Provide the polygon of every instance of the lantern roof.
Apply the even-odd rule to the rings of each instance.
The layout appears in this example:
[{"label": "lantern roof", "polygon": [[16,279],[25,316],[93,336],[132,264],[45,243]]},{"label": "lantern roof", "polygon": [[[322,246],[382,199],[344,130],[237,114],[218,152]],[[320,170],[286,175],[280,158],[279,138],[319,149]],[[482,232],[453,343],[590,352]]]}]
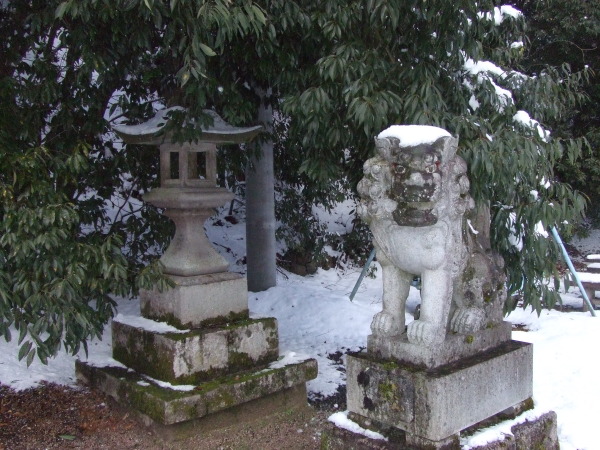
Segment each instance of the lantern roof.
[{"label": "lantern roof", "polygon": [[[183,107],[176,106],[157,111],[155,116],[145,122],[135,125],[113,125],[113,130],[122,138],[125,143],[134,144],[159,145],[169,141],[170,134],[162,132],[170,119],[168,114],[174,111],[185,111]],[[218,144],[247,142],[251,140],[264,128],[260,125],[251,127],[235,127],[226,122],[215,111],[206,109],[202,112],[212,117],[213,121],[213,125],[201,127],[202,134],[199,138],[199,142],[204,142]]]}]

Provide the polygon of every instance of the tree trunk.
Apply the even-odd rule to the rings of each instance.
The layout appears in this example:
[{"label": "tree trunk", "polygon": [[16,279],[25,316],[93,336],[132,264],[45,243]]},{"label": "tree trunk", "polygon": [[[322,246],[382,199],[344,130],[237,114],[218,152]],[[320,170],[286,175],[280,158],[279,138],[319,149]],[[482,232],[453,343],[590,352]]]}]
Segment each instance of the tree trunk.
[{"label": "tree trunk", "polygon": [[[248,289],[254,292],[263,291],[276,285],[276,249],[275,230],[276,226],[275,215],[274,183],[273,144],[270,140],[264,140],[259,144],[261,153],[250,158],[246,172],[246,231],[247,253],[247,271]],[[271,106],[266,106],[263,100],[258,112],[258,119],[268,131],[272,131],[273,121],[273,112]],[[265,92],[261,90],[256,90],[264,101]]]}]

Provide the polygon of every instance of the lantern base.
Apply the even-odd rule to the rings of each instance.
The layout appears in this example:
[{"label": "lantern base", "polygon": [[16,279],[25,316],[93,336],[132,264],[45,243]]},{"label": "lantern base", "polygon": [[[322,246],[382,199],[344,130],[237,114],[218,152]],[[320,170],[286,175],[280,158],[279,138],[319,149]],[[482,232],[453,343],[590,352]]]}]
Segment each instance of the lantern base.
[{"label": "lantern base", "polygon": [[151,291],[145,290],[140,290],[140,303],[142,316],[146,318],[167,323],[181,329],[206,327],[248,318],[247,283],[245,277],[236,273],[223,272],[210,274],[185,277],[169,275],[176,286],[161,293],[155,289]]}]

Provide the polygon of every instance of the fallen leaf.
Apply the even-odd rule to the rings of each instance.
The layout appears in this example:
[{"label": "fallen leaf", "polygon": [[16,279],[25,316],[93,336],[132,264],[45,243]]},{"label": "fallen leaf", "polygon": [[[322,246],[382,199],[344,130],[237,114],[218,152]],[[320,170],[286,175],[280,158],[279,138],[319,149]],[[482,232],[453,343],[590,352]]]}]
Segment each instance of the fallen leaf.
[{"label": "fallen leaf", "polygon": [[76,438],[76,436],[67,434],[63,434],[58,436],[59,437],[62,439],[67,440],[75,440]]}]

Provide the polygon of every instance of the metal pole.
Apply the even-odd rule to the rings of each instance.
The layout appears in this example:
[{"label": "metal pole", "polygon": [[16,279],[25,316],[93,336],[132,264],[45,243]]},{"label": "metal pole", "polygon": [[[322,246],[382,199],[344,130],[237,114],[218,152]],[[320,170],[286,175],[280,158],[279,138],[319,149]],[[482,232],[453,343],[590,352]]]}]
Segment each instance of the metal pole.
[{"label": "metal pole", "polygon": [[587,293],[583,287],[581,281],[577,272],[573,266],[572,262],[556,229],[554,226],[551,231],[554,238],[557,243],[561,249],[564,258],[570,270],[574,277],[576,282],[589,309],[592,316],[596,317],[593,305],[591,303],[587,295]]},{"label": "metal pole", "polygon": [[365,265],[362,270],[360,275],[349,297],[352,302],[354,300],[353,299],[363,279],[367,272],[369,267],[373,260],[375,256],[375,248],[373,248],[370,253],[367,260]]}]

